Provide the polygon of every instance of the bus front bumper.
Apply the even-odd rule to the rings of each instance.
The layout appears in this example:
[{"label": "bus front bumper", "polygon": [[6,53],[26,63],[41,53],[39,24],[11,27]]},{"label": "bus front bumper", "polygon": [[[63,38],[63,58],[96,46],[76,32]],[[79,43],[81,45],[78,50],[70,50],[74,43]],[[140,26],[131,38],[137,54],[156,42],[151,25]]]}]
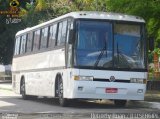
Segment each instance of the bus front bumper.
[{"label": "bus front bumper", "polygon": [[107,82],[103,82],[79,81],[75,81],[74,86],[74,90],[70,90],[67,98],[74,99],[112,99],[129,100],[144,100],[144,96],[146,91],[146,84],[127,83]]}]

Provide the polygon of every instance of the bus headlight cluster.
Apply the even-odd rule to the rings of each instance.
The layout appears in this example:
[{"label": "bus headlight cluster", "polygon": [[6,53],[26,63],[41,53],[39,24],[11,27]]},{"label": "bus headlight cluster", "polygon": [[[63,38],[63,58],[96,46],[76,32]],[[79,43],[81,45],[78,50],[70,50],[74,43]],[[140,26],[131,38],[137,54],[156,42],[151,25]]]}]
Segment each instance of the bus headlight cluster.
[{"label": "bus headlight cluster", "polygon": [[74,76],[74,80],[85,81],[93,81],[93,77],[91,76]]},{"label": "bus headlight cluster", "polygon": [[135,83],[146,84],[147,80],[142,78],[131,78],[130,81],[131,83]]}]

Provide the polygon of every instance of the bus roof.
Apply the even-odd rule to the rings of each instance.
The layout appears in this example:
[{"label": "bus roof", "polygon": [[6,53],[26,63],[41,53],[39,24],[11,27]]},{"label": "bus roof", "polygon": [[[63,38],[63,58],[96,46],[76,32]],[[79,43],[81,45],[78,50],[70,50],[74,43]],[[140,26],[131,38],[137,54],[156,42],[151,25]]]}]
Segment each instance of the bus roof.
[{"label": "bus roof", "polygon": [[46,25],[51,24],[51,23],[65,18],[70,17],[77,19],[79,18],[88,19],[93,19],[108,20],[126,21],[136,22],[143,23],[145,22],[144,19],[143,19],[139,17],[130,15],[115,13],[102,12],[94,11],[79,11],[75,12],[72,12],[61,16],[56,18],[43,23],[30,28],[27,28],[18,32],[17,32],[16,36],[22,34],[26,32],[28,32],[37,28],[42,27]]}]

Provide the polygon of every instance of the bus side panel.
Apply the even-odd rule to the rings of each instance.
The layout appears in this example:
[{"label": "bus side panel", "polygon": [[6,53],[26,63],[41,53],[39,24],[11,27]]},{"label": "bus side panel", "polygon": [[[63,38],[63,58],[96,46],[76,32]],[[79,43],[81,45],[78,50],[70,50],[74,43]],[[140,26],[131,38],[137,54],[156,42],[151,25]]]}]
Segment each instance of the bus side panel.
[{"label": "bus side panel", "polygon": [[49,96],[54,96],[55,90],[55,78],[58,73],[65,76],[65,78],[67,77],[63,70],[64,70],[65,66],[65,54],[63,49],[56,49],[58,50],[54,50],[40,53],[29,55],[24,56],[20,57],[17,57],[13,59],[13,72],[19,72],[18,79],[16,74],[16,76],[14,86],[16,87],[17,93],[20,93],[19,89],[20,87],[20,80],[22,76],[24,76],[26,85],[26,94],[30,95]]},{"label": "bus side panel", "polygon": [[12,88],[15,93],[20,94],[20,73],[12,73]]},{"label": "bus side panel", "polygon": [[66,75],[63,76],[66,77],[67,80],[63,80],[65,85],[64,86],[64,98],[69,98],[73,97],[73,94],[74,90],[73,92],[74,88],[74,83],[73,76],[79,74],[79,69],[75,69],[69,68],[64,71]]}]

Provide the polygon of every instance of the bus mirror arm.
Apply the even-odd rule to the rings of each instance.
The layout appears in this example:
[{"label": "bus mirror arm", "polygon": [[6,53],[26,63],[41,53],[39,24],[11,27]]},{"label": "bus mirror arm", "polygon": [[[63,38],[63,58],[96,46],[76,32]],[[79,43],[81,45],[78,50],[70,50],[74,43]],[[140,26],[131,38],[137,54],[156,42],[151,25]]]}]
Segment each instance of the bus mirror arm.
[{"label": "bus mirror arm", "polygon": [[154,37],[150,37],[148,41],[148,49],[151,51],[155,50],[154,49],[154,40],[155,42]]},{"label": "bus mirror arm", "polygon": [[69,34],[69,44],[72,44],[73,42],[74,36],[73,38],[74,32],[74,30],[72,29],[70,29]]}]

